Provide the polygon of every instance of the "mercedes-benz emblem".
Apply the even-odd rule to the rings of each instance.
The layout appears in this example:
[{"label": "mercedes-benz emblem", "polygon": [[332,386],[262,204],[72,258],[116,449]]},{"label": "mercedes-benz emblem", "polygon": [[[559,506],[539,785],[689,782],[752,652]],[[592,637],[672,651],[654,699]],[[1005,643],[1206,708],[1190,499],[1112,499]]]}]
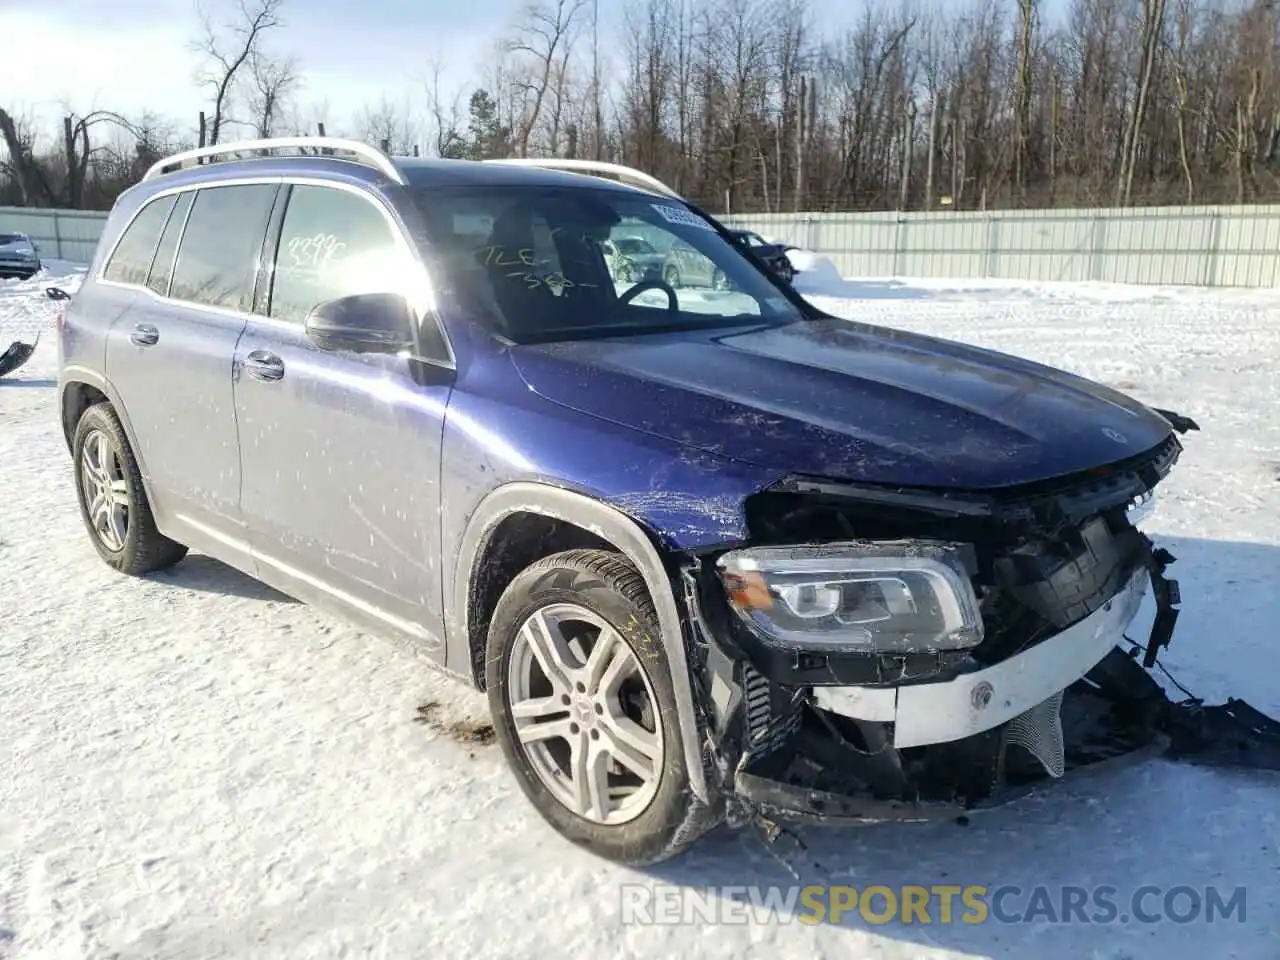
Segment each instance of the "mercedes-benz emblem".
[{"label": "mercedes-benz emblem", "polygon": [[1103,434],[1112,440],[1118,443],[1124,444],[1128,442],[1127,436],[1109,427],[1103,427],[1102,430]]}]

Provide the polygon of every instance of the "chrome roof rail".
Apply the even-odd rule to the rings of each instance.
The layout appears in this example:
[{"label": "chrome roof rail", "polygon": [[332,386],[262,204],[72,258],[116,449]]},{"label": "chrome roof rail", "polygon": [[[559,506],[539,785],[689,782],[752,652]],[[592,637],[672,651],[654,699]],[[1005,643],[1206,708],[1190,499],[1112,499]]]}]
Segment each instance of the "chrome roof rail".
[{"label": "chrome roof rail", "polygon": [[331,137],[290,136],[230,142],[185,151],[158,161],[149,168],[142,179],[146,180],[181,169],[195,161],[238,154],[261,154],[288,149],[293,151],[292,156],[320,155],[319,151],[327,151],[324,155],[349,154],[357,161],[375,168],[397,183],[403,185],[408,182],[387,154],[375,147],[358,141]]},{"label": "chrome roof rail", "polygon": [[582,159],[556,158],[504,158],[485,161],[487,162],[546,168],[606,178],[614,178],[627,185],[681,199],[678,193],[660,180],[646,173],[620,164]]}]

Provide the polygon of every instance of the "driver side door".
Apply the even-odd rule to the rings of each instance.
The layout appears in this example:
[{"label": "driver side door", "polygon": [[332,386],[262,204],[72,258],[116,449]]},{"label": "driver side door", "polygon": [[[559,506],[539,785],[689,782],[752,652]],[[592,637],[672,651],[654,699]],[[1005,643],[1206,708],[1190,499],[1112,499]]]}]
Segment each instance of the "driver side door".
[{"label": "driver side door", "polygon": [[[358,189],[313,183],[292,184],[273,218],[273,265],[236,352],[235,397],[243,462],[242,508],[260,577],[299,598],[335,608],[374,631],[394,631],[442,652],[443,625],[439,551],[439,478],[443,425],[453,372],[446,358],[323,350],[309,339],[303,325],[311,309],[322,302],[362,293],[403,293],[414,301],[412,288],[422,268],[396,216],[379,198]],[[417,320],[434,326],[434,314]],[[422,337],[423,343],[443,343],[438,338]]]}]

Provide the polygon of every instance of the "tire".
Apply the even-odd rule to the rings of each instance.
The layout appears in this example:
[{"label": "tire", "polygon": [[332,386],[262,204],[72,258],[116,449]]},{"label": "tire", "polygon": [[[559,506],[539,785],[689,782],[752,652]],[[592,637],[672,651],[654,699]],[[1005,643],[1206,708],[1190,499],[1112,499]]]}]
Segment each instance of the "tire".
[{"label": "tire", "polygon": [[673,288],[679,289],[681,281],[679,270],[673,266],[668,266],[663,273],[663,281]]},{"label": "tire", "polygon": [[[120,421],[109,403],[99,403],[87,409],[78,422],[72,442],[74,479],[82,519],[99,556],[112,568],[127,575],[139,576],[174,565],[187,554],[188,548],[159,533],[144,488],[140,471]],[[115,505],[91,511],[95,501],[92,475],[103,476],[102,472],[93,470],[86,464],[106,461],[107,476],[114,487]],[[116,507],[124,508],[123,523],[104,521],[104,516],[117,517]],[[99,526],[110,530],[109,537]]]},{"label": "tire", "polygon": [[729,289],[728,278],[721,269],[716,268],[712,274],[711,283],[712,288],[717,291],[726,291]]},{"label": "tire", "polygon": [[[543,558],[517,575],[501,597],[490,623],[486,663],[486,686],[499,744],[522,789],[542,817],[563,837],[605,859],[633,866],[651,864],[676,856],[719,822],[719,816],[693,794],[683,748],[678,709],[657,617],[642,576],[619,554],[601,550],[574,550]],[[575,794],[576,778],[548,776],[557,744],[563,767],[571,766],[570,737],[551,736],[526,745],[521,742],[518,723],[528,728],[543,722],[559,724],[592,757],[590,742],[610,741],[627,749],[638,740],[617,738],[612,732],[629,719],[601,715],[598,698],[610,699],[621,710],[635,709],[646,697],[651,715],[640,709],[635,726],[651,746],[660,741],[662,754],[643,757],[639,748],[631,755],[650,761],[654,773],[648,783],[620,802],[603,789],[590,796],[608,797],[603,806],[620,805],[607,816],[628,818],[609,823],[597,805],[583,816],[562,797]],[[578,683],[550,686],[540,665],[545,661],[522,636],[522,628],[537,613],[547,624],[569,607],[591,615],[613,630],[613,658],[638,665],[641,686],[631,686],[626,707],[622,685],[616,694],[598,693],[593,718],[591,693]],[[543,717],[517,720],[514,702],[549,703]],[[602,775],[610,789],[617,789],[616,777],[637,777],[609,753],[609,763],[622,770]],[[524,675],[542,676],[542,688],[521,690]],[[558,690],[582,691],[560,712],[557,705],[571,697],[557,695]],[[582,622],[563,620],[565,631],[591,629]],[[576,667],[584,670],[590,658],[576,657]],[[603,669],[605,678],[622,673]],[[634,675],[620,684],[638,683]],[[568,673],[569,680],[586,675]],[[632,696],[638,688],[645,697]]]}]

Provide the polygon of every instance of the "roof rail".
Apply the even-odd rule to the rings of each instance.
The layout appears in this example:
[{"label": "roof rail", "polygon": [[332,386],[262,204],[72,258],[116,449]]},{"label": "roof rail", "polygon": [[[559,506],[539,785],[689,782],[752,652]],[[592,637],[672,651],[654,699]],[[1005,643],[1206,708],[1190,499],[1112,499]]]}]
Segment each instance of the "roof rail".
[{"label": "roof rail", "polygon": [[674,190],[658,179],[646,173],[623,165],[606,162],[581,159],[555,158],[504,158],[490,160],[486,162],[539,167],[596,176],[610,175],[625,184],[680,199],[680,195]]},{"label": "roof rail", "polygon": [[230,142],[185,151],[158,161],[149,168],[142,179],[146,180],[181,169],[193,161],[233,154],[258,153],[288,149],[295,150],[294,156],[309,156],[307,150],[349,153],[359,162],[374,167],[400,185],[408,182],[386,153],[368,144],[352,140],[328,137],[291,136]]}]

